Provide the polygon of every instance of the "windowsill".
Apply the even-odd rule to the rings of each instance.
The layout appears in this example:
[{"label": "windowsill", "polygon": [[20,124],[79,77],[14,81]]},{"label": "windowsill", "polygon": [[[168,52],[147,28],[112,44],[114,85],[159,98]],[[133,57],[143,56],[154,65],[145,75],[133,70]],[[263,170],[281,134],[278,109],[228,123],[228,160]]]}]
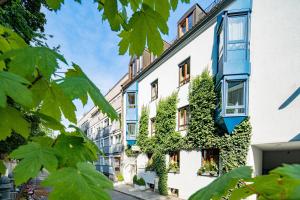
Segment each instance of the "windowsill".
[{"label": "windowsill", "polygon": [[199,175],[201,174],[197,174],[197,176],[208,177],[215,178],[219,176],[220,175],[216,175],[204,174]]},{"label": "windowsill", "polygon": [[179,128],[178,131],[187,131],[188,127],[187,129],[187,124],[186,126]]},{"label": "windowsill", "polygon": [[168,173],[173,174],[180,174],[180,171],[168,171]]},{"label": "windowsill", "polygon": [[153,102],[157,100],[158,98],[157,96],[155,99],[151,99],[151,102]]},{"label": "windowsill", "polygon": [[185,85],[189,83],[190,81],[191,80],[186,80],[188,81],[185,81],[180,84],[179,84],[178,88],[180,88]]}]

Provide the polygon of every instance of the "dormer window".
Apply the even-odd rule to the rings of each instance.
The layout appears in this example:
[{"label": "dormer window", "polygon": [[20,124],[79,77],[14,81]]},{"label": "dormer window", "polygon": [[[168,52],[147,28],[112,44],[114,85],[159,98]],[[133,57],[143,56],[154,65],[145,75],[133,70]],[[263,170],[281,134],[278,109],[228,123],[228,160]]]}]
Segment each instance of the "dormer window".
[{"label": "dormer window", "polygon": [[183,35],[193,27],[193,14],[192,12],[189,16],[182,20],[180,24],[179,25],[179,37],[183,36]]}]

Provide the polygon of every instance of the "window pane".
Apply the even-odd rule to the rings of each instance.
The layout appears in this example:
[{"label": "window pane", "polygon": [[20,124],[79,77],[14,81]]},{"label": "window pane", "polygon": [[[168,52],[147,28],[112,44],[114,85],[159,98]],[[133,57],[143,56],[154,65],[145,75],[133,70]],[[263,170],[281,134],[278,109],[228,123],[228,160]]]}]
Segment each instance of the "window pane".
[{"label": "window pane", "polygon": [[245,40],[245,16],[240,16],[236,17],[237,16],[233,17],[229,17],[228,20],[228,40],[231,41],[238,41]]},{"label": "window pane", "polygon": [[136,128],[136,124],[134,123],[130,123],[132,124],[127,124],[128,126],[128,135],[131,136],[135,136]]},{"label": "window pane", "polygon": [[135,108],[135,93],[128,93],[128,103],[130,108]]},{"label": "window pane", "polygon": [[244,104],[244,81],[229,81],[227,82],[228,86],[228,93],[227,106],[243,106]]},{"label": "window pane", "polygon": [[186,64],[186,79],[189,79],[190,75],[190,64],[189,60]]},{"label": "window pane", "polygon": [[224,35],[223,28],[221,28],[221,30],[219,34],[219,59],[221,56],[223,51],[224,39]]},{"label": "window pane", "polygon": [[188,18],[188,30],[192,29],[193,23],[193,14],[191,14]]},{"label": "window pane", "polygon": [[185,72],[184,73],[185,69],[184,71],[184,65],[181,65],[179,71],[180,69],[180,82],[181,84],[184,80],[185,74],[184,76]]},{"label": "window pane", "polygon": [[158,95],[158,82],[156,81],[152,83],[151,86],[151,100],[153,100],[157,99]]}]

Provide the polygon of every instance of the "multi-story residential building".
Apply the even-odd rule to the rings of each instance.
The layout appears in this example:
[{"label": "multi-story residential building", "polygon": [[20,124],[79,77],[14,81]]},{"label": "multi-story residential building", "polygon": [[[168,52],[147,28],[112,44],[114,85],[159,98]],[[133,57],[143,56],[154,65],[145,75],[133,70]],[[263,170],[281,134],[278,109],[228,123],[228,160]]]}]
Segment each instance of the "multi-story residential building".
[{"label": "multi-story residential building", "polygon": [[[99,155],[99,160],[95,163],[97,171],[98,170],[113,180],[117,179],[116,178],[116,174],[121,171],[122,159],[122,155],[124,148],[124,136],[122,133],[121,122],[117,120],[113,121],[107,117],[107,116],[100,112],[99,108],[95,106],[88,112],[79,120],[78,125],[87,135],[91,139],[95,142],[98,147],[104,154],[105,156]],[[121,87],[124,82],[128,80],[128,74],[126,74],[109,90],[105,97],[119,115],[120,120],[122,119],[122,92]]]},{"label": "multi-story residential building", "polygon": [[[300,19],[300,3],[294,0],[216,0],[208,8],[203,9],[197,4],[190,9],[178,22],[178,37],[162,55],[154,60],[138,73],[134,66],[136,59],[132,59],[129,80],[123,85],[124,131],[128,145],[135,145],[138,129],[138,121],[141,114],[142,106],[149,106],[149,124],[155,119],[158,100],[171,95],[174,91],[178,92],[178,112],[177,129],[184,137],[186,134],[187,115],[189,103],[188,96],[190,81],[208,67],[216,82],[216,90],[219,94],[216,122],[230,134],[236,126],[249,116],[252,127],[251,143],[246,163],[254,168],[254,175],[264,174],[283,163],[300,163],[300,96],[300,29],[297,25]],[[168,156],[168,158],[176,157],[179,161],[180,173],[168,173],[168,187],[182,198],[188,198],[192,193],[213,181],[216,177],[198,176],[197,171],[204,161],[205,150],[195,151],[187,151],[181,150],[177,156]],[[155,184],[155,173],[146,173],[144,167],[147,159],[139,156],[136,161],[135,173],[144,178],[149,185]],[[124,174],[129,182],[131,175],[125,175],[131,171],[124,168]]]}]

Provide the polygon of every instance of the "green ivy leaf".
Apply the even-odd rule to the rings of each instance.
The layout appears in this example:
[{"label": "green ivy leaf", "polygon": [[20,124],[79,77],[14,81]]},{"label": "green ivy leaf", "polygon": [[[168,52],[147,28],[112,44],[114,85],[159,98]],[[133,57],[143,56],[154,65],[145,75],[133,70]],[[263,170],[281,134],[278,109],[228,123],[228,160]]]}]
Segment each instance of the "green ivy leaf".
[{"label": "green ivy leaf", "polygon": [[88,147],[87,149],[86,143],[82,137],[70,135],[62,134],[61,133],[58,137],[56,142],[54,148],[60,160],[60,165],[63,166],[72,166],[70,167],[76,166],[76,163],[80,162],[89,161],[91,162],[97,159],[97,157]]},{"label": "green ivy leaf", "polygon": [[83,72],[78,65],[74,64],[73,65],[73,69],[69,69],[66,74],[66,78],[62,79],[59,85],[69,97],[73,100],[79,98],[82,102],[84,106],[87,102],[88,95],[90,96],[93,101],[95,105],[99,107],[103,113],[107,114],[111,119],[117,119],[118,115],[114,109],[107,101],[98,88],[94,84]]},{"label": "green ivy leaf", "polygon": [[75,168],[67,167],[69,168],[63,168],[49,175],[42,183],[43,187],[44,186],[52,187],[53,189],[49,196],[49,200],[55,200],[59,199],[70,200],[78,199],[83,200],[107,200],[111,199],[108,193],[107,194],[107,189],[112,189],[113,187],[111,182],[102,174],[95,170],[94,165],[87,163],[78,163]]},{"label": "green ivy leaf", "polygon": [[24,77],[31,77],[34,73],[37,68],[41,74],[49,80],[51,76],[59,67],[57,60],[59,60],[66,64],[67,63],[63,56],[48,48],[44,47],[27,47],[13,50],[5,53],[0,57],[0,61],[9,57],[12,61],[8,63],[9,71]]},{"label": "green ivy leaf", "polygon": [[9,106],[8,107],[2,108],[0,106],[0,114],[1,118],[0,123],[0,140],[2,140],[11,135],[11,132],[14,131],[26,138],[29,136],[30,130],[30,125],[23,117],[23,116],[20,111],[16,110],[16,109]]},{"label": "green ivy leaf", "polygon": [[51,147],[53,140],[48,137],[42,137],[37,139],[36,138],[36,142],[31,142],[18,148],[18,149],[12,152],[10,156],[15,159],[21,159],[21,160],[14,170],[16,184],[19,185],[22,183],[26,182],[29,178],[33,178],[37,176],[42,168],[43,167],[50,172],[52,172],[56,170],[58,163],[54,150]]},{"label": "green ivy leaf", "polygon": [[223,175],[215,180],[207,186],[201,189],[192,195],[189,199],[190,200],[197,200],[201,199],[202,200],[219,199],[227,194],[228,190],[233,188],[234,187],[235,187],[239,180],[243,179],[247,179],[251,178],[251,175],[252,171],[250,167],[245,166],[243,167],[237,168]]},{"label": "green ivy leaf", "polygon": [[3,160],[0,160],[0,175],[3,174],[5,174],[6,170],[6,167]]},{"label": "green ivy leaf", "polygon": [[61,119],[61,112],[63,113],[66,118],[70,121],[74,123],[76,123],[76,116],[75,114],[76,108],[71,99],[64,92],[55,82],[52,82],[45,92],[45,96],[42,104],[40,112],[53,118],[58,121],[62,120]]},{"label": "green ivy leaf", "polygon": [[32,94],[28,88],[25,86],[30,84],[27,80],[15,74],[8,72],[4,71],[0,71],[0,107],[5,107],[6,105],[7,96],[11,97],[14,101],[23,105],[29,107],[32,105]]}]

